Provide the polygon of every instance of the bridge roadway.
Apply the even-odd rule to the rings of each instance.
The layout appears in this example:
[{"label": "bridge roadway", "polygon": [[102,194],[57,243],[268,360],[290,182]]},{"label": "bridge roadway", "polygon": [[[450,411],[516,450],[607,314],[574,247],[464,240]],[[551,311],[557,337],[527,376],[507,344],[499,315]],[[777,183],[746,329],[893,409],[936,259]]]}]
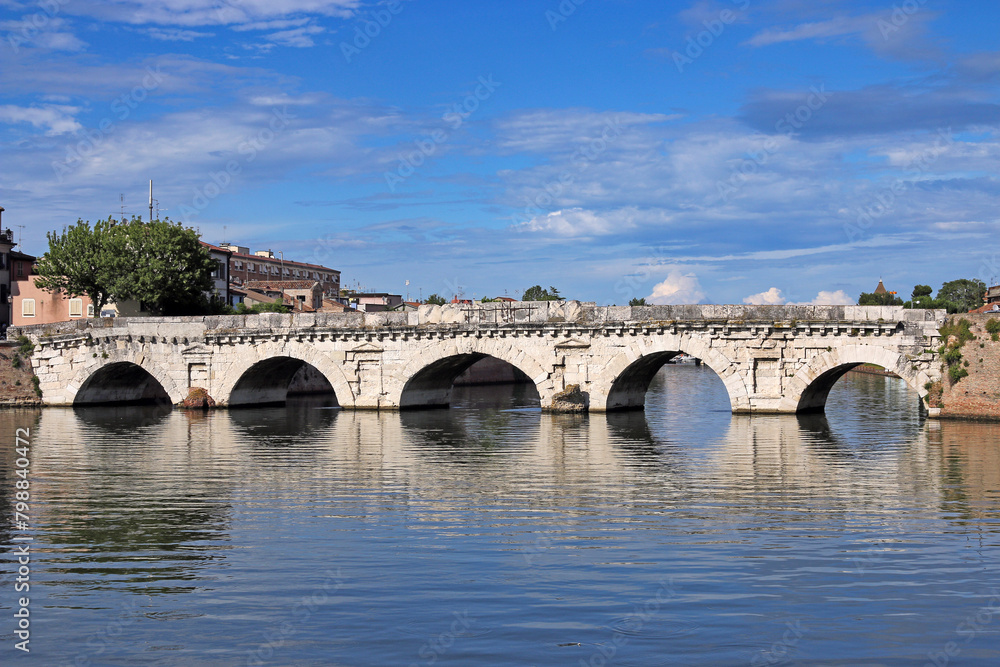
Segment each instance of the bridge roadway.
[{"label": "bridge roadway", "polygon": [[941,364],[937,354],[945,311],[905,310],[899,307],[706,305],[619,307],[567,301],[430,306],[408,313],[267,314],[236,316],[96,319],[12,329],[11,335],[27,334],[37,345],[31,359],[46,405],[114,403],[160,399],[179,405],[194,387],[204,389],[220,407],[283,402],[289,393],[332,391],[341,407],[352,409],[397,409],[449,405],[454,379],[480,359],[493,356],[514,366],[535,386],[542,409],[605,411],[642,408],[650,381],[663,364],[681,352],[699,358],[724,381],[734,413],[790,413],[822,410],[831,387],[845,372],[862,363],[875,364],[899,375],[923,398],[928,384],[941,379]]}]

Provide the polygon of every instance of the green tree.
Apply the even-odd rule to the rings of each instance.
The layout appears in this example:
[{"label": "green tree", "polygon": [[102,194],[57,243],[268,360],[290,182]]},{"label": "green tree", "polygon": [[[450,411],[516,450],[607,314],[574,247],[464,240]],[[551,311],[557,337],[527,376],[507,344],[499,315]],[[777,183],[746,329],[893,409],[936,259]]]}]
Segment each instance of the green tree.
[{"label": "green tree", "polygon": [[956,308],[955,312],[967,312],[983,305],[983,298],[986,291],[986,284],[977,279],[958,279],[943,283],[942,287],[938,291],[937,300],[951,302]]},{"label": "green tree", "polygon": [[858,305],[886,306],[903,305],[902,299],[895,295],[887,292],[882,294],[868,293],[863,293],[859,296]]},{"label": "green tree", "polygon": [[435,293],[429,296],[425,301],[425,303],[433,305],[442,305],[446,304],[446,300],[442,297]]},{"label": "green tree", "polygon": [[193,311],[204,312],[210,308],[206,295],[213,287],[212,275],[217,263],[200,243],[198,235],[194,230],[168,220],[146,223],[134,218],[129,224],[117,226],[116,230],[125,235],[129,254],[135,262],[128,278],[117,285],[117,292],[125,299],[131,298],[140,301],[154,314],[167,315],[189,314]]},{"label": "green tree", "polygon": [[646,306],[647,304],[644,297],[640,298],[633,298],[629,300],[629,306]]},{"label": "green tree", "polygon": [[200,314],[215,310],[206,293],[211,290],[215,262],[200,244],[195,231],[168,220],[145,223],[137,218],[120,224],[110,218],[93,225],[81,220],[61,233],[48,233],[49,249],[38,262],[38,286],[49,291],[62,291],[71,296],[88,295],[98,313],[109,300],[121,302],[131,299],[137,300],[156,315]]},{"label": "green tree", "polygon": [[916,299],[920,297],[929,297],[932,295],[933,291],[932,287],[928,285],[916,285],[913,289],[911,297],[912,299]]},{"label": "green tree", "polygon": [[38,260],[36,286],[51,292],[61,291],[72,297],[87,296],[93,304],[97,313],[113,298],[117,297],[114,291],[122,273],[128,270],[124,237],[115,231],[115,224],[110,218],[106,221],[99,221],[92,227],[81,219],[76,224],[63,229],[62,233],[52,232],[46,233],[50,249]]},{"label": "green tree", "polygon": [[563,299],[557,288],[551,286],[547,289],[543,289],[540,285],[536,285],[527,289],[522,296],[522,301],[540,301],[559,300]]}]

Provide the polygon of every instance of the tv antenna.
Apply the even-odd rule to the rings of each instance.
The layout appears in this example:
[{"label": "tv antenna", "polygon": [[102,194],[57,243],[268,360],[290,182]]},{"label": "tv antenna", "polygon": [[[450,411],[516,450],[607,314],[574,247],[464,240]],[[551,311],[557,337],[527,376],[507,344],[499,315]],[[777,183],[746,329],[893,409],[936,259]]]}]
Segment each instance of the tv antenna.
[{"label": "tv antenna", "polygon": [[120,222],[125,223],[125,216],[124,195],[120,194]]},{"label": "tv antenna", "polygon": [[18,246],[21,246],[21,243],[23,231],[25,225],[14,225],[19,228],[18,239]]}]

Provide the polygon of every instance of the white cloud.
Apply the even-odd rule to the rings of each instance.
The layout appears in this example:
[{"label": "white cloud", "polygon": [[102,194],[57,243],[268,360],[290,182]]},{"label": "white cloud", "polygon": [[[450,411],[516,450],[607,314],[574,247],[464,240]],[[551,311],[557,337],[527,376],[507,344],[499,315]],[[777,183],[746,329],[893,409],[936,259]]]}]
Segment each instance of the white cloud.
[{"label": "white cloud", "polygon": [[305,26],[273,33],[266,36],[268,40],[279,45],[298,48],[307,48],[316,45],[311,36],[325,32],[325,29],[319,26]]},{"label": "white cloud", "polygon": [[124,22],[136,25],[165,25],[190,27],[216,25],[238,26],[252,23],[299,18],[304,14],[345,18],[351,17],[362,4],[361,0],[109,0],[104,2],[92,2],[76,5],[71,9],[75,12],[110,22]]},{"label": "white cloud", "polygon": [[817,296],[811,301],[801,305],[852,305],[856,304],[856,300],[851,297],[842,290],[835,291],[820,291]]},{"label": "white cloud", "polygon": [[598,214],[589,210],[575,208],[573,209],[561,210],[538,216],[525,223],[515,226],[516,228],[527,231],[548,233],[564,237],[597,236],[617,233],[635,226],[634,222],[636,211],[632,209],[624,209],[603,214]]},{"label": "white cloud", "polygon": [[675,269],[670,271],[668,278],[654,286],[652,294],[645,298],[649,304],[665,305],[688,304],[699,303],[704,299],[705,295],[696,275],[692,273],[683,273],[679,270]]},{"label": "white cloud", "polygon": [[751,295],[743,299],[743,303],[754,305],[784,305],[787,301],[781,290],[772,286],[769,290],[756,294]]},{"label": "white cloud", "polygon": [[75,132],[82,129],[82,125],[72,117],[79,109],[75,107],[60,105],[46,105],[42,107],[20,107],[12,105],[1,105],[0,110],[0,123],[28,123],[37,128],[47,128],[45,136],[55,136]]},{"label": "white cloud", "polygon": [[871,30],[877,23],[877,16],[860,16],[858,17],[839,17],[824,21],[803,23],[789,29],[768,28],[756,34],[745,43],[757,47],[786,42],[834,37],[843,35],[860,33]]},{"label": "white cloud", "polygon": [[10,33],[8,37],[10,42],[15,48],[22,45],[57,51],[67,51],[71,52],[80,51],[87,47],[87,43],[83,41],[70,32],[71,27],[68,22],[60,18],[38,13],[26,16],[18,21],[0,21],[0,28]]},{"label": "white cloud", "polygon": [[144,32],[154,39],[165,41],[191,42],[198,38],[206,37],[213,37],[215,33],[171,28],[150,28]]}]

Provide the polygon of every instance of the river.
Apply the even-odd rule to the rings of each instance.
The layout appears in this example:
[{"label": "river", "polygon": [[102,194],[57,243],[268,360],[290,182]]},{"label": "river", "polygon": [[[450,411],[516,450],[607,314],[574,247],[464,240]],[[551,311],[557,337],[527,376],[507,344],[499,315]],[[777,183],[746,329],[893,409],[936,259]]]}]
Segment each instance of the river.
[{"label": "river", "polygon": [[[285,407],[203,413],[144,408],[8,410],[0,413],[4,565],[0,583],[0,663],[16,664],[15,614],[22,596],[30,596],[30,659],[37,665],[548,665],[1000,664],[1000,425],[923,420],[916,395],[897,379],[848,373],[832,391],[825,416],[732,416],[722,382],[705,366],[681,365],[664,367],[650,387],[645,414],[546,415],[524,406],[522,392],[509,388],[462,387],[451,410],[395,413],[344,412],[310,398]],[[30,429],[28,531],[15,530],[16,428]],[[17,536],[30,536],[30,593],[15,593],[16,555]]]}]

